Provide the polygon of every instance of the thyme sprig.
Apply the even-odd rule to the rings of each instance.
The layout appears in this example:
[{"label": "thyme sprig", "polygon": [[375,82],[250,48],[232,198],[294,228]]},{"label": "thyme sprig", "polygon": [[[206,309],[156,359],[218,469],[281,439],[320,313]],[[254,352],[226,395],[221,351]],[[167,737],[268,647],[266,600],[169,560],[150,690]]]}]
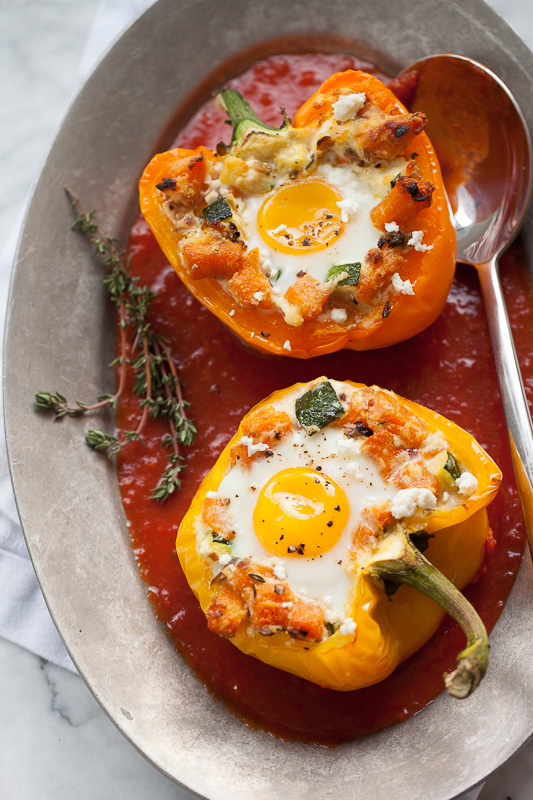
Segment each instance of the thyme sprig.
[{"label": "thyme sprig", "polygon": [[[149,419],[160,417],[166,418],[169,429],[162,441],[163,447],[168,451],[169,465],[151,494],[155,500],[164,501],[176,490],[181,488],[181,473],[186,467],[180,446],[191,446],[197,429],[185,410],[191,405],[184,399],[180,380],[168,341],[154,329],[149,316],[150,307],[156,293],[147,286],[139,284],[138,276],[132,276],[124,252],[119,251],[115,238],[101,233],[94,211],[87,213],[83,211],[79,199],[69,187],[64,187],[73,208],[78,215],[71,228],[88,236],[95,249],[95,254],[101,258],[108,271],[103,281],[112,302],[117,306],[120,336],[119,356],[109,366],[118,366],[118,384],[115,394],[101,394],[95,403],[89,404],[77,401],[71,406],[64,394],[40,391],[34,396],[37,408],[54,412],[56,420],[66,416],[77,417],[104,407],[116,408],[119,399],[124,391],[128,367],[133,370],[135,394],[139,397],[139,406],[143,411],[136,429],[127,431],[120,437],[95,428],[88,431],[86,441],[90,447],[111,457],[132,441],[143,441],[142,434]],[[127,357],[127,333],[132,330],[131,358]]]}]

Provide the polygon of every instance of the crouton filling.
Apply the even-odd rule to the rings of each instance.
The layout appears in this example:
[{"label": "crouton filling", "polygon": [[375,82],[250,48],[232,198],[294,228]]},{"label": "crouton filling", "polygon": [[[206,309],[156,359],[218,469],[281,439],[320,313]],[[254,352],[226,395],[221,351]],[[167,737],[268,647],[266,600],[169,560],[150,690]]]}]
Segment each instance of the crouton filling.
[{"label": "crouton filling", "polygon": [[461,464],[441,432],[432,428],[393,393],[376,387],[357,386],[321,378],[284,395],[278,403],[253,410],[243,420],[238,437],[230,449],[225,472],[216,489],[207,492],[196,526],[197,552],[210,566],[215,593],[207,614],[210,630],[229,638],[244,629],[251,636],[286,636],[288,642],[320,642],[334,634],[357,635],[349,611],[358,574],[399,520],[419,531],[432,511],[462,504],[477,488],[477,479]]},{"label": "crouton filling", "polygon": [[171,173],[157,184],[163,208],[179,235],[179,255],[192,280],[216,279],[240,307],[277,310],[287,324],[294,328],[317,318],[342,328],[356,326],[369,327],[387,315],[391,300],[400,293],[415,294],[417,290],[405,276],[405,256],[411,249],[427,252],[433,246],[416,223],[418,213],[431,205],[434,186],[420,178],[415,153],[406,161],[404,150],[427,123],[423,114],[384,113],[363,94],[342,89],[329,116],[315,126],[294,129],[289,123],[278,130],[251,128],[228,148],[222,145],[213,161],[197,156],[176,162]]}]

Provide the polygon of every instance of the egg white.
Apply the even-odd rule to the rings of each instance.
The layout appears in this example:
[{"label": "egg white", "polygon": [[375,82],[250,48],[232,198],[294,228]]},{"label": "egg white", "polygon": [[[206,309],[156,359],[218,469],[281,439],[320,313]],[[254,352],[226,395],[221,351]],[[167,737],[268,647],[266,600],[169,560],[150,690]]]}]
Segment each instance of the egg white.
[{"label": "egg white", "polygon": [[381,233],[372,223],[369,212],[385,195],[388,187],[383,180],[365,181],[367,170],[356,172],[347,165],[337,166],[323,161],[309,178],[322,181],[338,191],[342,197],[342,203],[348,216],[341,233],[325,249],[309,253],[291,254],[278,251],[269,245],[260,235],[257,224],[257,214],[266,197],[273,195],[287,181],[277,183],[269,195],[255,195],[246,198],[240,211],[245,227],[244,235],[248,250],[259,248],[263,271],[273,279],[281,269],[281,274],[274,283],[272,292],[282,296],[297,279],[297,273],[303,271],[325,283],[330,266],[347,263],[362,262],[368,250],[376,246]]},{"label": "egg white", "polygon": [[232,543],[232,556],[240,559],[249,556],[260,558],[272,558],[272,554],[258,540],[254,530],[253,517],[256,504],[261,490],[274,475],[289,467],[322,467],[322,475],[332,478],[344,491],[349,505],[348,523],[336,544],[324,554],[313,558],[297,557],[275,558],[275,563],[283,565],[292,589],[299,597],[315,599],[329,609],[328,617],[331,621],[345,619],[351,593],[351,580],[346,570],[352,534],[358,523],[363,507],[379,505],[396,495],[397,488],[386,485],[371,459],[361,454],[357,441],[347,438],[340,429],[326,428],[313,436],[297,431],[274,445],[272,456],[258,456],[249,467],[234,466],[222,480],[217,491],[218,496],[231,500],[227,512],[236,535]]}]

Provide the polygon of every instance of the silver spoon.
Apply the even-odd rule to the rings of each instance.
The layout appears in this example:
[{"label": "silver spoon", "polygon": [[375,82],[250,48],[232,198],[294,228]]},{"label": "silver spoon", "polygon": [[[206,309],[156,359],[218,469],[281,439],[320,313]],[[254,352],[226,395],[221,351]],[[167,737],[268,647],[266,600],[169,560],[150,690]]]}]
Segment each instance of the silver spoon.
[{"label": "silver spoon", "polygon": [[530,200],[532,185],[532,146],[526,122],[510,91],[498,77],[481,64],[465,57],[451,54],[441,54],[424,58],[403,70],[398,77],[412,71],[418,72],[418,82],[410,108],[426,113],[429,121],[427,131],[439,159],[452,209],[457,238],[458,261],[470,264],[477,269],[483,296],[501,398],[510,442],[513,465],[526,525],[530,549],[533,556],[533,434],[531,420],[510,327],[498,271],[498,258],[517,233]]}]

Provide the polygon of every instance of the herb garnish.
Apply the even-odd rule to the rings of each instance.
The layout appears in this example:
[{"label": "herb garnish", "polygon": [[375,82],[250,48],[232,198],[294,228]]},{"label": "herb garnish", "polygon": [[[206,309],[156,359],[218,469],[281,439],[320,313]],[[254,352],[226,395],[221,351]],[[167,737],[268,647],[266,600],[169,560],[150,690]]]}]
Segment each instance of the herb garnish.
[{"label": "herb garnish", "polygon": [[404,248],[406,246],[407,234],[401,231],[394,231],[392,232],[388,232],[384,234],[380,237],[378,241],[377,246],[381,249],[387,244],[388,248],[391,249],[398,247]]},{"label": "herb garnish", "polygon": [[345,272],[347,273],[347,277],[338,282],[337,287],[348,286],[357,286],[359,281],[361,269],[361,263],[358,262],[344,264],[334,265],[329,269],[326,279],[327,282],[335,278],[339,275]]},{"label": "herb garnish", "polygon": [[[125,388],[127,367],[132,368],[135,380],[134,391],[139,398],[139,404],[142,414],[137,429],[126,431],[121,438],[99,429],[90,429],[86,435],[86,442],[90,447],[111,457],[132,441],[143,441],[142,434],[148,420],[159,416],[167,419],[169,430],[162,440],[163,447],[172,450],[168,456],[170,464],[151,493],[154,500],[163,501],[181,487],[180,475],[186,466],[179,445],[191,446],[196,433],[194,422],[187,417],[186,409],[190,404],[184,400],[179,378],[168,341],[153,329],[149,316],[150,305],[156,294],[147,286],[139,285],[138,277],[131,275],[128,263],[124,261],[124,253],[119,251],[113,237],[103,234],[95,220],[95,212],[84,213],[78,198],[69,188],[64,188],[78,216],[71,228],[87,235],[95,247],[95,254],[101,258],[108,270],[103,282],[111,300],[117,307],[119,318],[120,354],[109,366],[119,366],[118,388],[115,393],[99,395],[98,402],[89,405],[78,401],[72,407],[63,394],[40,391],[34,396],[37,408],[54,412],[56,420],[66,416],[77,417],[105,407],[115,408]],[[132,358],[126,357],[126,343],[129,330],[132,334]]]},{"label": "herb garnish", "polygon": [[298,420],[308,435],[312,435],[344,415],[345,411],[330,381],[322,381],[297,399],[295,403],[295,413]]},{"label": "herb garnish", "polygon": [[225,220],[232,217],[233,213],[231,208],[226,200],[222,196],[202,210],[202,215],[208,223],[213,223]]},{"label": "herb garnish", "polygon": [[444,466],[444,468],[450,475],[455,481],[460,477],[461,473],[461,469],[459,465],[458,461],[454,454],[449,451],[447,453],[447,460]]}]

